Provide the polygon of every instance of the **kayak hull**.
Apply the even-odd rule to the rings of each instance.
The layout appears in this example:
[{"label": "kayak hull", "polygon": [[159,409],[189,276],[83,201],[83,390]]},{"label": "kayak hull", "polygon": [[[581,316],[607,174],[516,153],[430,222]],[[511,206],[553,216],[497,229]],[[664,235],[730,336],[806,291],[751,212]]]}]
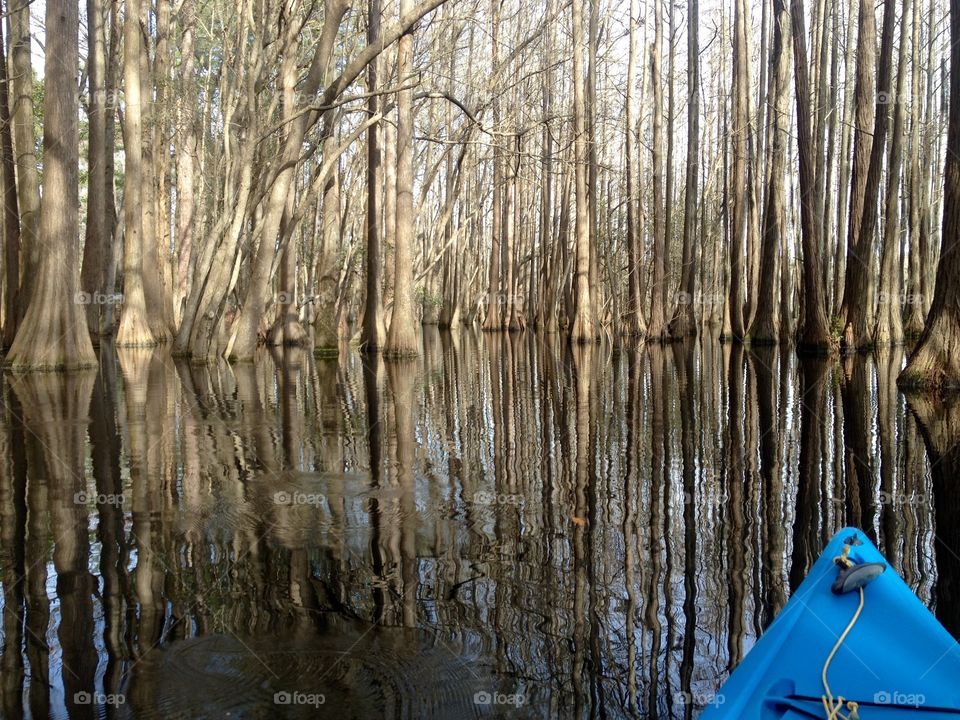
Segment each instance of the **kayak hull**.
[{"label": "kayak hull", "polygon": [[[827,679],[833,696],[857,701],[861,720],[894,720],[901,718],[960,720],[960,647],[891,567],[865,586],[863,608],[829,665]],[[859,607],[859,591],[838,595],[830,591],[839,569],[834,561],[852,536],[862,543],[850,546],[849,559],[856,563],[888,563],[867,537],[856,528],[846,528],[835,535],[798,589],[723,686],[702,717],[706,719],[737,718],[764,720],[820,718],[827,716],[821,699],[825,692],[821,676],[825,662]]]}]

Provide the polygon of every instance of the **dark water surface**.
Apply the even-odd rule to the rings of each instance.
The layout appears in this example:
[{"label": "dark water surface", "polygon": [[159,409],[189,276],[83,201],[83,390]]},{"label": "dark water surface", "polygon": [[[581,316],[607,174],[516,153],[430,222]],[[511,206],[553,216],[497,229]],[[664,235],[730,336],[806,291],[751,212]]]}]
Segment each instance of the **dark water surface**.
[{"label": "dark water surface", "polygon": [[0,580],[3,718],[382,717],[695,717],[782,606],[832,533],[846,524],[861,525],[953,634],[960,637],[960,502],[953,485],[958,445],[947,429],[922,426],[894,385],[902,350],[835,364],[771,350],[748,351],[707,341],[630,353],[600,347],[572,350],[530,335],[505,337],[427,334],[420,359],[383,363],[344,349],[338,363],[301,353],[264,354],[258,364],[204,368],[173,361],[165,351],[102,351],[100,372],[5,377],[0,420]]}]

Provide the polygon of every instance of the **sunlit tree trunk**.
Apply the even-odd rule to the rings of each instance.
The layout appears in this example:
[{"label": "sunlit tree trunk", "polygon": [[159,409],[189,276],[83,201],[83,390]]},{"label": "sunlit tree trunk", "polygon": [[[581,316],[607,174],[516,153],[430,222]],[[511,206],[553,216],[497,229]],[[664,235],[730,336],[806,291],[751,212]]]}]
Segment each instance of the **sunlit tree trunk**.
[{"label": "sunlit tree trunk", "polygon": [[155,273],[156,267],[145,268],[144,262],[143,227],[144,223],[142,157],[140,30],[139,20],[141,0],[126,0],[124,16],[124,54],[123,58],[125,107],[123,120],[124,140],[124,279],[122,312],[116,342],[117,347],[142,347],[156,344],[148,319],[143,279],[145,271]]},{"label": "sunlit tree trunk", "polygon": [[[419,354],[419,342],[413,304],[413,247],[415,231],[415,219],[413,194],[414,174],[414,151],[413,146],[414,128],[413,89],[409,87],[398,92],[397,99],[397,190],[396,213],[396,242],[394,254],[394,305],[384,350],[385,354],[393,356],[409,356]],[[397,51],[397,74],[399,82],[409,84],[413,74],[413,48],[414,32],[411,26],[400,38]],[[399,7],[401,16],[410,11],[413,6],[412,0],[399,0]]]},{"label": "sunlit tree trunk", "polygon": [[40,195],[34,129],[35,116],[33,74],[31,58],[30,0],[13,0],[8,6],[10,34],[10,63],[9,68],[11,113],[13,124],[13,142],[16,161],[16,177],[22,253],[20,294],[18,299],[21,314],[25,311],[37,280],[41,250],[38,240],[40,216]]},{"label": "sunlit tree trunk", "polygon": [[[374,125],[367,130],[366,207],[365,302],[360,346],[367,352],[376,352],[384,345],[386,333],[383,318],[381,278],[381,265],[382,261],[381,238],[382,229],[380,213],[381,209],[380,198],[382,173],[379,140],[380,127]],[[380,0],[368,0],[367,44],[375,43],[380,35],[381,13]],[[367,90],[371,93],[378,91],[378,72],[381,61],[378,57],[367,67]],[[379,100],[372,96],[367,102],[368,113],[372,118],[379,110]]]},{"label": "sunlit tree trunk", "polygon": [[9,348],[13,341],[22,315],[22,308],[19,303],[20,283],[20,216],[18,203],[9,97],[8,68],[3,39],[4,28],[0,26],[0,182],[0,195],[3,199],[3,258],[4,274],[3,297],[3,348]]},{"label": "sunlit tree trunk", "polygon": [[81,275],[81,288],[87,301],[86,312],[89,331],[96,338],[104,326],[112,326],[113,305],[105,302],[109,290],[106,286],[105,270],[108,256],[112,251],[111,244],[112,238],[106,235],[106,198],[103,190],[106,184],[106,137],[105,117],[107,102],[104,80],[105,69],[104,0],[87,0],[88,57],[87,66],[89,94],[87,175],[88,185],[94,192],[88,192],[84,250]]},{"label": "sunlit tree trunk", "polygon": [[583,55],[585,40],[584,35],[583,4],[585,0],[573,0],[572,5],[573,78],[574,151],[575,181],[575,245],[576,251],[574,283],[574,313],[570,329],[570,340],[574,343],[593,342],[595,335],[593,308],[591,302],[589,277],[590,273],[590,223],[588,189],[588,166],[586,92]]},{"label": "sunlit tree trunk", "polygon": [[21,369],[70,369],[93,366],[96,362],[81,304],[76,301],[79,284],[79,238],[78,194],[79,151],[77,78],[79,61],[78,6],[75,0],[48,0],[46,4],[46,35],[44,73],[44,197],[41,209],[40,235],[43,245],[35,288],[7,358],[9,365]]},{"label": "sunlit tree trunk", "polygon": [[[193,242],[196,219],[196,207],[194,191],[195,156],[198,150],[197,113],[192,102],[177,103],[176,144],[176,207],[175,216],[177,256],[176,291],[174,295],[174,317],[177,324],[181,322],[185,304],[191,288],[191,280],[195,263],[193,255]],[[196,16],[196,0],[184,0],[180,13],[183,30],[180,46],[182,55],[180,79],[180,93],[192,101],[196,99],[198,90],[194,73],[194,47]]]}]

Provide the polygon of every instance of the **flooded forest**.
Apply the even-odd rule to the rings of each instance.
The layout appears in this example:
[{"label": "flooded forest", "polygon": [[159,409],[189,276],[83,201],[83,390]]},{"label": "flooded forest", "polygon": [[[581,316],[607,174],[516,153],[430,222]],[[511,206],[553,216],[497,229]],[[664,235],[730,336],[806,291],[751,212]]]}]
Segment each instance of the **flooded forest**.
[{"label": "flooded forest", "polygon": [[955,640],[960,633],[960,320],[960,0],[122,0],[0,0],[0,346],[0,718],[555,717],[693,718],[726,702],[720,690],[842,527],[858,526]]}]

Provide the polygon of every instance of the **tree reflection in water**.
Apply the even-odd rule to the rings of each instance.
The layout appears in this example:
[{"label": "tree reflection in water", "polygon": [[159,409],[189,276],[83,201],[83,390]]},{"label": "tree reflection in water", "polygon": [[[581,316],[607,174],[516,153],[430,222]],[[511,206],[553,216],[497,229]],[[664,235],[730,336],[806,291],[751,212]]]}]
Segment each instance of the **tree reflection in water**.
[{"label": "tree reflection in water", "polygon": [[333,361],[295,351],[264,353],[256,363],[202,367],[176,362],[161,350],[102,350],[98,373],[5,376],[0,427],[0,583],[2,587],[2,713],[4,717],[132,717],[313,716],[319,708],[341,717],[498,715],[694,717],[786,601],[829,536],[845,523],[860,523],[954,634],[960,634],[960,511],[952,485],[959,471],[957,405],[903,397],[894,386],[903,353],[887,351],[834,364],[771,349],[722,346],[711,341],[634,350],[591,345],[573,348],[528,335],[427,334],[420,360],[386,361],[344,349]]}]

